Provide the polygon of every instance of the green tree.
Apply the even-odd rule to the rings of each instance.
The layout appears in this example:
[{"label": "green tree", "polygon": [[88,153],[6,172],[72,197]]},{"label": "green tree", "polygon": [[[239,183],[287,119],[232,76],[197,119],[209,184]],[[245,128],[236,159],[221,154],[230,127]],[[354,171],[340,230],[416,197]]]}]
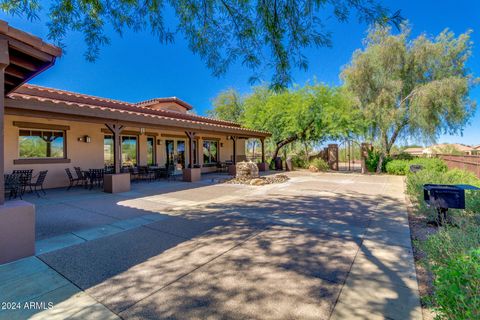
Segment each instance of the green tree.
[{"label": "green tree", "polygon": [[[325,27],[327,20],[333,17],[342,22],[347,22],[354,11],[360,21],[398,24],[402,20],[399,12],[392,13],[377,0],[238,0],[234,1],[216,0],[147,0],[143,1],[129,0],[52,0],[48,15],[49,38],[61,44],[71,30],[83,33],[88,49],[85,56],[91,61],[98,56],[100,48],[110,42],[104,31],[106,26],[111,26],[120,35],[127,29],[137,31],[150,29],[153,35],[162,43],[172,43],[177,32],[188,41],[190,49],[202,58],[215,75],[222,75],[232,63],[240,62],[244,66],[253,70],[252,80],[257,79],[259,70],[266,66],[273,68],[272,87],[286,87],[291,80],[291,68],[307,69],[308,63],[303,51],[306,47],[322,47],[331,45],[331,32]],[[36,18],[42,9],[40,0],[0,0],[0,10],[32,19]]]},{"label": "green tree", "polygon": [[277,157],[280,150],[293,142],[319,142],[329,138],[335,138],[357,132],[360,124],[355,120],[361,117],[356,114],[356,110],[351,110],[352,99],[345,91],[318,84],[278,92],[274,92],[265,87],[256,87],[253,93],[245,98],[245,104],[244,125],[250,128],[269,131],[272,135],[271,140],[274,145],[272,161]]},{"label": "green tree", "polygon": [[466,63],[471,54],[470,31],[457,37],[447,29],[433,39],[423,34],[413,40],[409,40],[410,29],[404,26],[399,34],[393,34],[391,28],[383,26],[377,26],[371,29],[365,41],[364,48],[355,52],[349,65],[343,70],[342,75],[345,85],[358,99],[358,105],[368,124],[368,134],[380,144],[380,160],[376,171],[381,170],[383,159],[388,156],[397,139],[408,136],[433,140],[442,132],[454,133],[460,131],[474,112],[476,102],[469,100],[469,91],[476,81],[468,72]]},{"label": "green tree", "polygon": [[213,109],[207,111],[207,115],[211,117],[223,120],[229,121],[236,122],[240,123],[242,119],[244,108],[242,98],[238,92],[235,89],[231,88],[219,93],[213,100]]}]

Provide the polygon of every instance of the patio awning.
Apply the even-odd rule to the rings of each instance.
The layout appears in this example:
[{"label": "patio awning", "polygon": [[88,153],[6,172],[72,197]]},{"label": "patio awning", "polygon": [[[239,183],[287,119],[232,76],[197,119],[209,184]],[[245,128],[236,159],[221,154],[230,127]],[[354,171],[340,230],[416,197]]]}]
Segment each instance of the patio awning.
[{"label": "patio awning", "polygon": [[25,32],[11,27],[7,22],[0,20],[0,40],[6,40],[8,43],[8,52],[1,52],[2,56],[8,56],[9,63],[5,69],[4,94],[6,95],[14,90],[22,84],[54,64],[56,57],[60,56],[62,52],[60,48],[46,43],[41,39]]},{"label": "patio awning", "polygon": [[13,91],[22,84],[54,64],[56,57],[60,56],[63,51],[59,48],[44,42],[39,38],[17,29],[10,27],[7,22],[0,20],[0,77],[2,84],[0,96],[0,205],[4,205],[4,128],[5,96]]}]

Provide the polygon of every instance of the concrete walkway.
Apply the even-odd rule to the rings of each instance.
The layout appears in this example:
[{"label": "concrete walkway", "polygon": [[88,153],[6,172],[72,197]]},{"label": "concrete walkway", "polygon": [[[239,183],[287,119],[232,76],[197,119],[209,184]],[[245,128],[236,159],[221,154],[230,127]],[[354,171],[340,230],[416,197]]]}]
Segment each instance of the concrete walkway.
[{"label": "concrete walkway", "polygon": [[[208,180],[192,185],[181,183],[135,185],[131,192],[113,196],[79,190],[74,193],[59,193],[51,199],[38,199],[41,236],[37,243],[38,256],[0,266],[0,302],[19,301],[17,310],[0,310],[0,319],[117,319],[160,319],[167,318],[190,319],[330,319],[422,319],[403,192],[403,181],[399,177],[338,174],[316,174],[293,172],[288,183],[260,187],[213,184]],[[95,218],[95,222],[82,225],[81,214]],[[55,214],[71,224],[56,227]]]}]

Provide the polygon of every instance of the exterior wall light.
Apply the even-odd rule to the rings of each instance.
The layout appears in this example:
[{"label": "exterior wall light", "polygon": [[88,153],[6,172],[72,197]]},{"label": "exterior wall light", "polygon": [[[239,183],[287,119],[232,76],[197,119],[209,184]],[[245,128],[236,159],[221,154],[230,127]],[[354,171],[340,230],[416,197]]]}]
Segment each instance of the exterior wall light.
[{"label": "exterior wall light", "polygon": [[90,143],[91,141],[91,137],[87,135],[83,136],[78,138],[79,143],[80,142]]},{"label": "exterior wall light", "polygon": [[157,145],[161,145],[162,144],[162,140],[158,139],[157,140]]},{"label": "exterior wall light", "polygon": [[143,128],[140,128],[140,132],[142,135],[145,134],[145,128],[141,127]]}]

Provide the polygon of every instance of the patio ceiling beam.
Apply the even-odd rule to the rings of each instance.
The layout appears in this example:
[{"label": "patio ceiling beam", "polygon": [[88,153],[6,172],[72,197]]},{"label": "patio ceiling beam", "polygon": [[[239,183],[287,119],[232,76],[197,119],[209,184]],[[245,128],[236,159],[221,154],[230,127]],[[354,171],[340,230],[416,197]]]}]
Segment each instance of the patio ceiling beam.
[{"label": "patio ceiling beam", "polygon": [[29,61],[23,59],[19,57],[13,56],[12,55],[10,62],[13,64],[29,71],[34,71],[38,70],[38,65],[35,64]]},{"label": "patio ceiling beam", "polygon": [[115,172],[113,173],[117,174],[121,173],[121,143],[120,136],[125,126],[120,124],[114,123],[105,123],[105,126],[112,132],[113,136],[114,159],[114,168]]},{"label": "patio ceiling beam", "polygon": [[25,72],[19,69],[19,68],[12,64],[11,64],[6,68],[5,73],[13,77],[21,79],[28,77],[28,74]]}]

